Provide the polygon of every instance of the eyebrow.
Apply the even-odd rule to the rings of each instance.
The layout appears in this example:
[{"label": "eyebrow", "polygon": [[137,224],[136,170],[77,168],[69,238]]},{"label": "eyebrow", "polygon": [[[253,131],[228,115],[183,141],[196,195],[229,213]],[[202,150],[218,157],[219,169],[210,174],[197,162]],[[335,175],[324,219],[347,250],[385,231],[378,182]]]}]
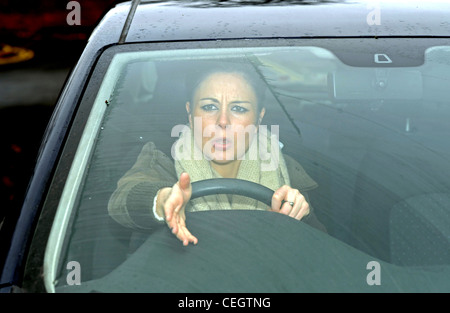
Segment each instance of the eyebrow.
[{"label": "eyebrow", "polygon": [[201,98],[200,101],[205,101],[206,100],[213,101],[218,103],[219,101],[217,99],[213,98]]},{"label": "eyebrow", "polygon": [[[217,99],[213,98],[201,98],[200,101],[204,101],[207,100],[212,101],[218,103],[220,102]],[[233,101],[230,103],[237,104],[246,103],[251,104],[251,102],[249,101],[245,101],[235,100],[237,101]]]}]

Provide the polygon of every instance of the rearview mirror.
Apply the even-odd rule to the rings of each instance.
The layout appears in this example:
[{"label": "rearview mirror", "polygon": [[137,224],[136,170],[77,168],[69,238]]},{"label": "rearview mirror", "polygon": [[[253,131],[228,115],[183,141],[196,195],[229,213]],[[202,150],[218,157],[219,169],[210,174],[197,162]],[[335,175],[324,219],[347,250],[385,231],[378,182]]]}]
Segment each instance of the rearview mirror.
[{"label": "rearview mirror", "polygon": [[416,70],[397,68],[354,68],[339,70],[328,75],[328,81],[329,93],[333,100],[338,101],[365,100],[416,100],[422,98],[423,90],[423,86],[422,75],[420,71]]}]

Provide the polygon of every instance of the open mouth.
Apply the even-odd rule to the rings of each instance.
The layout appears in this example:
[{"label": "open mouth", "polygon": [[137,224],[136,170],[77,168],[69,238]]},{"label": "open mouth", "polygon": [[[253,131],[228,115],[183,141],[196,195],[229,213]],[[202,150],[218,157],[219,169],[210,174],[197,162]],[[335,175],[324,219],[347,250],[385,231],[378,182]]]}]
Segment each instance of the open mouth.
[{"label": "open mouth", "polygon": [[220,138],[213,140],[212,145],[213,143],[213,147],[217,150],[221,150],[224,151],[229,149],[232,145],[232,141],[226,138]]}]

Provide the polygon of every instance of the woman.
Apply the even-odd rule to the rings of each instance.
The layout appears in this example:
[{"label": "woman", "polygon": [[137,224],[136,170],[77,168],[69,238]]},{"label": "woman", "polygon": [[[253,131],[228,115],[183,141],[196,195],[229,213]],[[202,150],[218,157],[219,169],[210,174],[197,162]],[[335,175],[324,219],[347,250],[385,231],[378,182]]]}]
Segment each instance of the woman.
[{"label": "woman", "polygon": [[118,182],[118,187],[110,199],[109,208],[110,215],[118,222],[129,227],[142,228],[154,228],[155,222],[166,223],[176,237],[186,245],[190,243],[196,244],[199,240],[187,229],[185,212],[224,209],[251,209],[268,210],[265,206],[257,201],[246,197],[234,195],[216,195],[203,197],[190,201],[192,191],[191,182],[211,178],[235,178],[249,180],[266,186],[275,191],[272,200],[271,210],[306,222],[324,231],[323,225],[315,218],[307,199],[306,191],[317,187],[316,183],[307,175],[299,164],[291,158],[281,154],[277,138],[260,126],[266,111],[261,105],[263,96],[260,80],[241,70],[217,69],[204,74],[194,85],[192,96],[186,104],[189,123],[172,149],[173,162],[151,143],[145,145],[135,164]]}]

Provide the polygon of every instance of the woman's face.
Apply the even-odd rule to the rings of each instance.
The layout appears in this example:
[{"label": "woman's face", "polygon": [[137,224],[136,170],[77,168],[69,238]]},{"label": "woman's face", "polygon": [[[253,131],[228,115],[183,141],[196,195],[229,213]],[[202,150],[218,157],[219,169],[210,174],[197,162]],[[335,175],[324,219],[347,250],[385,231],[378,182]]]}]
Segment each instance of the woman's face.
[{"label": "woman's face", "polygon": [[190,125],[194,132],[196,146],[201,148],[205,157],[209,160],[218,164],[229,164],[243,157],[257,132],[257,126],[264,115],[264,109],[259,112],[256,94],[250,84],[238,73],[215,73],[210,75],[200,83],[193,96],[193,103],[187,103],[186,108],[189,114]]}]

